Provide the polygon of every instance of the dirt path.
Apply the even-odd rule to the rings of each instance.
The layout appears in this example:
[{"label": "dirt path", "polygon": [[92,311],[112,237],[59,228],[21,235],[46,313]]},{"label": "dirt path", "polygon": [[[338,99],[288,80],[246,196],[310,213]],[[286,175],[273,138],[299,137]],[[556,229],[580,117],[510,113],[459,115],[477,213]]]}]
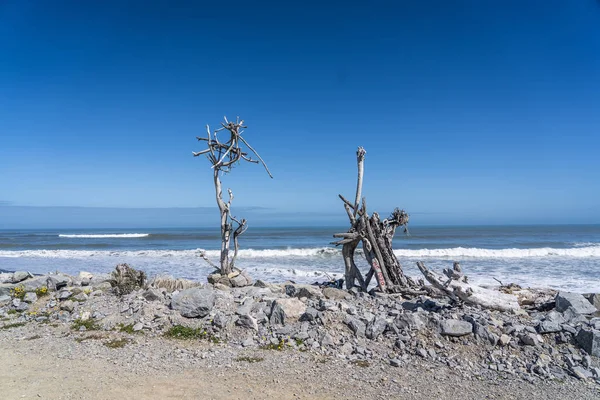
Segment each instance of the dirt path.
[{"label": "dirt path", "polygon": [[[176,342],[159,338],[138,337],[123,348],[111,349],[105,346],[102,339],[89,339],[79,342],[83,335],[48,327],[42,332],[34,332],[25,327],[0,331],[0,399],[271,399],[336,399],[340,398],[365,399],[523,399],[600,399],[600,393],[594,384],[588,386],[579,382],[538,382],[534,385],[518,380],[483,381],[466,378],[443,366],[428,364],[415,364],[407,368],[373,365],[363,368],[343,360],[316,358],[312,355],[295,351],[276,351],[239,349],[226,345],[211,346],[205,343]],[[255,357],[262,360],[250,364],[242,357]]]}]

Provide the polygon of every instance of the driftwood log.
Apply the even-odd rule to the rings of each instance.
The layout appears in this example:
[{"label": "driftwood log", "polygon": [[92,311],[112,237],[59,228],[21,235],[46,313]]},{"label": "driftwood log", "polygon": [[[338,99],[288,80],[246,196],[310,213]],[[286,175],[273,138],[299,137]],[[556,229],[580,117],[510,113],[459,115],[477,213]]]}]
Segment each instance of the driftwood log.
[{"label": "driftwood log", "polygon": [[[358,173],[356,193],[353,203],[340,194],[339,196],[342,201],[350,221],[350,228],[347,232],[334,234],[334,237],[341,240],[331,243],[342,247],[342,253],[345,265],[345,280],[347,288],[358,287],[366,291],[373,276],[375,276],[378,288],[384,292],[397,292],[411,294],[421,294],[426,292],[416,289],[417,285],[408,277],[403,274],[402,268],[393,251],[392,243],[397,227],[404,227],[406,234],[409,216],[405,211],[396,208],[388,218],[382,220],[376,211],[369,217],[366,200],[362,195],[362,187],[364,172],[364,162],[366,151],[360,146],[357,151],[357,159]],[[353,259],[357,249],[361,244],[365,257],[371,268],[364,278]]]},{"label": "driftwood log", "polygon": [[450,298],[457,301],[462,301],[468,304],[477,305],[487,309],[502,311],[514,311],[520,309],[518,298],[511,294],[505,293],[495,290],[483,288],[469,283],[467,277],[463,275],[462,271],[459,264],[455,262],[452,270],[448,269],[443,270],[444,276],[436,273],[428,269],[423,262],[417,262],[417,266],[428,282],[432,284],[435,288],[443,292]]},{"label": "driftwood log", "polygon": [[[235,122],[229,122],[225,116],[221,126],[211,135],[210,128],[207,124],[207,137],[197,137],[198,141],[205,141],[208,148],[199,152],[193,152],[194,157],[206,155],[212,165],[216,199],[220,213],[221,245],[219,271],[222,275],[229,275],[234,271],[239,247],[238,239],[247,229],[247,219],[239,219],[231,214],[231,204],[234,198],[232,190],[228,189],[229,198],[227,202],[223,199],[222,190],[221,175],[230,172],[235,165],[242,161],[253,163],[261,163],[270,177],[273,177],[264,161],[249,143],[242,137],[243,129],[247,128],[238,116]],[[228,135],[227,140],[223,142],[219,140],[218,135],[219,131],[225,131]],[[203,253],[199,255],[212,265],[216,267]],[[230,256],[231,241],[233,241],[234,253]],[[248,152],[253,153],[258,160],[252,159]]]}]

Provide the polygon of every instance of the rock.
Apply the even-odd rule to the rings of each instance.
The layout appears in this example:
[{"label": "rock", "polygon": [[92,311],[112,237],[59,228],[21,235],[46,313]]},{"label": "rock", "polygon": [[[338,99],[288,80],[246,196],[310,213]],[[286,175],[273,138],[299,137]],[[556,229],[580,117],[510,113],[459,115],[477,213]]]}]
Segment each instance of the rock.
[{"label": "rock", "polygon": [[258,331],[258,324],[256,319],[249,315],[241,315],[236,322],[236,325],[257,331]]},{"label": "rock", "polygon": [[468,321],[449,319],[441,321],[440,327],[442,335],[457,337],[463,336],[472,333],[473,329],[473,325]]},{"label": "rock", "polygon": [[268,286],[265,282],[261,280],[257,280],[254,284],[255,287],[264,288],[268,287]]},{"label": "rock", "polygon": [[88,296],[84,293],[79,293],[72,297],[73,300],[80,302],[84,302],[87,300]]},{"label": "rock", "polygon": [[245,347],[250,347],[254,345],[254,341],[253,338],[249,337],[242,342],[242,346]]},{"label": "rock", "polygon": [[157,301],[165,299],[162,293],[159,289],[155,288],[149,288],[142,293],[142,297],[149,301]]},{"label": "rock", "polygon": [[142,330],[144,326],[145,325],[141,322],[138,322],[134,324],[133,328],[132,328],[134,332],[137,332]]},{"label": "rock", "polygon": [[594,313],[598,310],[582,295],[578,293],[564,292],[559,292],[556,296],[555,300],[556,302],[556,310],[559,312],[563,312],[570,307],[578,314],[590,314]]},{"label": "rock", "polygon": [[71,300],[67,300],[62,302],[61,301],[60,308],[62,310],[66,310],[64,311],[72,312],[73,311],[75,307],[75,303]]},{"label": "rock", "polygon": [[478,337],[492,345],[496,345],[499,339],[498,335],[492,332],[491,332],[489,328],[479,323],[475,322],[473,325],[473,333]]},{"label": "rock", "polygon": [[17,271],[15,272],[14,272],[11,279],[12,283],[19,283],[29,278],[33,278],[32,274],[26,271]]},{"label": "rock", "polygon": [[46,276],[41,276],[39,277],[34,277],[33,279],[29,279],[23,282],[22,283],[23,286],[26,292],[32,292],[42,288],[43,287],[47,287],[47,281],[48,277]]},{"label": "rock", "polygon": [[[61,274],[56,274],[58,275],[51,275],[47,277],[46,284],[49,290],[58,290],[67,286],[71,284],[72,280],[69,276]],[[110,283],[109,286],[110,288]]]},{"label": "rock", "polygon": [[171,302],[171,308],[179,312],[184,317],[191,318],[204,317],[210,313],[215,303],[215,295],[213,290],[196,287],[184,290],[173,295]]},{"label": "rock", "polygon": [[246,285],[244,286],[250,286],[254,284],[254,281],[252,277],[248,274],[246,270],[244,270],[239,274],[246,279]]},{"label": "rock", "polygon": [[498,342],[501,346],[505,346],[509,344],[511,340],[511,337],[505,334],[502,334],[499,339]]},{"label": "rock", "polygon": [[348,325],[356,337],[365,337],[366,335],[366,326],[363,322],[356,318],[352,317],[348,317],[345,321],[346,325]]},{"label": "rock", "polygon": [[351,298],[351,295],[347,292],[343,290],[331,287],[327,287],[322,290],[323,295],[328,299],[337,300],[342,300]]},{"label": "rock", "polygon": [[538,330],[540,334],[554,333],[562,331],[562,327],[560,323],[555,321],[542,321],[538,326]]},{"label": "rock", "polygon": [[13,284],[8,283],[10,284],[0,284],[0,296],[9,296],[11,295],[11,291],[17,286]]},{"label": "rock", "polygon": [[390,360],[390,365],[394,367],[400,367],[402,365],[401,361],[396,358],[394,358]]},{"label": "rock", "polygon": [[64,310],[62,310],[57,313],[57,317],[60,322],[66,323],[70,321],[71,317],[69,312]]},{"label": "rock", "polygon": [[108,282],[101,282],[97,284],[92,284],[94,292],[95,291],[107,291],[112,289],[112,287],[110,283]]},{"label": "rock", "polygon": [[600,357],[600,331],[592,329],[593,330],[587,330],[581,329],[577,335],[576,334],[576,339],[581,348],[587,352],[588,354],[596,357]]},{"label": "rock", "polygon": [[89,311],[84,311],[83,313],[82,311],[80,318],[82,321],[86,321],[90,319],[91,317],[91,312]]},{"label": "rock", "polygon": [[89,286],[90,284],[90,279],[85,278],[81,280],[81,286]]},{"label": "rock", "polygon": [[426,350],[422,348],[418,348],[420,349],[417,349],[416,353],[423,358],[427,358],[428,354]]},{"label": "rock", "polygon": [[532,333],[524,333],[519,335],[519,338],[524,345],[535,346],[536,346],[540,343],[539,339],[537,335]]},{"label": "rock", "polygon": [[572,371],[573,375],[579,379],[583,380],[592,377],[592,373],[586,369],[582,367],[578,366],[572,368]]},{"label": "rock", "polygon": [[384,332],[387,326],[387,321],[383,318],[378,316],[372,321],[367,325],[365,333],[367,338],[375,340]]},{"label": "rock", "polygon": [[296,295],[297,291],[295,286],[289,284],[284,286],[285,291],[286,295],[290,297],[294,297]]},{"label": "rock", "polygon": [[80,271],[78,275],[78,279],[81,281],[86,280],[89,282],[90,281],[94,278],[94,275],[92,273],[84,271]]},{"label": "rock", "polygon": [[63,290],[59,293],[58,298],[60,301],[65,300],[72,296],[72,292],[67,290]]},{"label": "rock", "polygon": [[10,302],[11,301],[11,297],[8,295],[0,295],[0,305],[6,304]]},{"label": "rock", "polygon": [[37,297],[36,293],[32,292],[26,292],[23,300],[28,303],[34,303],[36,300],[37,302]]},{"label": "rock", "polygon": [[284,299],[277,299],[273,304],[271,311],[271,318],[270,316],[271,323],[279,324],[283,325],[288,320],[293,322],[298,321],[301,315],[305,313],[307,307],[304,303],[296,298],[286,298]]},{"label": "rock", "polygon": [[320,342],[321,346],[332,346],[336,343],[335,342],[333,338],[329,333],[325,333],[322,338]]},{"label": "rock", "polygon": [[230,282],[231,282],[231,286],[236,287],[243,287],[248,286],[248,282],[245,277],[244,275],[240,274],[232,278],[229,278]]},{"label": "rock", "polygon": [[305,312],[306,313],[302,314],[299,320],[302,321],[307,321],[309,322],[316,321],[319,315],[319,313],[316,309],[312,307],[308,307]]},{"label": "rock", "polygon": [[217,312],[213,318],[213,325],[214,325],[219,328],[223,328],[226,327],[228,320],[228,318],[223,314],[219,312]]},{"label": "rock", "polygon": [[296,287],[297,291],[294,297],[312,299],[317,299],[321,297],[322,297],[322,292],[315,287],[308,285],[297,285]]},{"label": "rock", "polygon": [[19,312],[23,312],[29,309],[29,304],[25,302],[21,302],[15,309]]},{"label": "rock", "polygon": [[411,313],[405,313],[399,315],[395,322],[397,327],[402,330],[404,329],[415,330],[419,331],[425,328],[427,324],[427,316],[417,312]]}]

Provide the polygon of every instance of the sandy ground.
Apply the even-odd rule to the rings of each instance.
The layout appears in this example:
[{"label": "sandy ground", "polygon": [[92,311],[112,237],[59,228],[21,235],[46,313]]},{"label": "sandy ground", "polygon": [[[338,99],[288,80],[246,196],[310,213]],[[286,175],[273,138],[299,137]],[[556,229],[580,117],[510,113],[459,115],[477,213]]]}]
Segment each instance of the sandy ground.
[{"label": "sandy ground", "polygon": [[[108,338],[95,338],[77,342],[88,335],[44,325],[35,325],[0,331],[0,399],[275,399],[339,399],[343,398],[388,399],[600,399],[600,390],[596,384],[570,380],[563,382],[544,382],[538,379],[534,384],[508,377],[485,381],[465,376],[442,365],[419,363],[403,368],[395,368],[388,365],[374,364],[366,368],[333,358],[319,358],[313,355],[296,351],[281,351],[233,348],[226,344],[214,345],[203,342],[185,342],[141,336],[130,336],[132,341],[123,348],[112,349],[103,345]],[[251,363],[239,360],[241,356],[260,357],[262,361]]]}]

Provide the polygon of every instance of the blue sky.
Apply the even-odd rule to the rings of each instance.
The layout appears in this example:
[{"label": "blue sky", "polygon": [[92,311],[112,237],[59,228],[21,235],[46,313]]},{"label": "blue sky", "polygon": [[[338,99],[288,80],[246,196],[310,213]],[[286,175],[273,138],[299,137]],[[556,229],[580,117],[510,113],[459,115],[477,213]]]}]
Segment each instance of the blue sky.
[{"label": "blue sky", "polygon": [[[232,2],[102,1],[38,1],[6,0],[0,3],[0,226],[94,222],[94,218],[60,214],[68,207],[133,208],[171,208],[214,207],[214,199],[209,162],[190,155],[203,147],[194,138],[205,133],[204,124],[218,125],[223,115],[244,117],[249,127],[244,137],[263,155],[275,177],[272,181],[258,165],[243,165],[224,178],[224,186],[233,188],[240,211],[264,206],[256,222],[304,223],[323,220],[344,222],[345,214],[336,194],[352,195],[355,185],[355,149],[359,144],[367,149],[365,192],[371,209],[386,213],[398,205],[408,210],[414,224],[497,223],[600,223],[600,3],[594,0],[546,1],[297,2]],[[128,225],[128,216],[115,211],[121,224]]]}]

